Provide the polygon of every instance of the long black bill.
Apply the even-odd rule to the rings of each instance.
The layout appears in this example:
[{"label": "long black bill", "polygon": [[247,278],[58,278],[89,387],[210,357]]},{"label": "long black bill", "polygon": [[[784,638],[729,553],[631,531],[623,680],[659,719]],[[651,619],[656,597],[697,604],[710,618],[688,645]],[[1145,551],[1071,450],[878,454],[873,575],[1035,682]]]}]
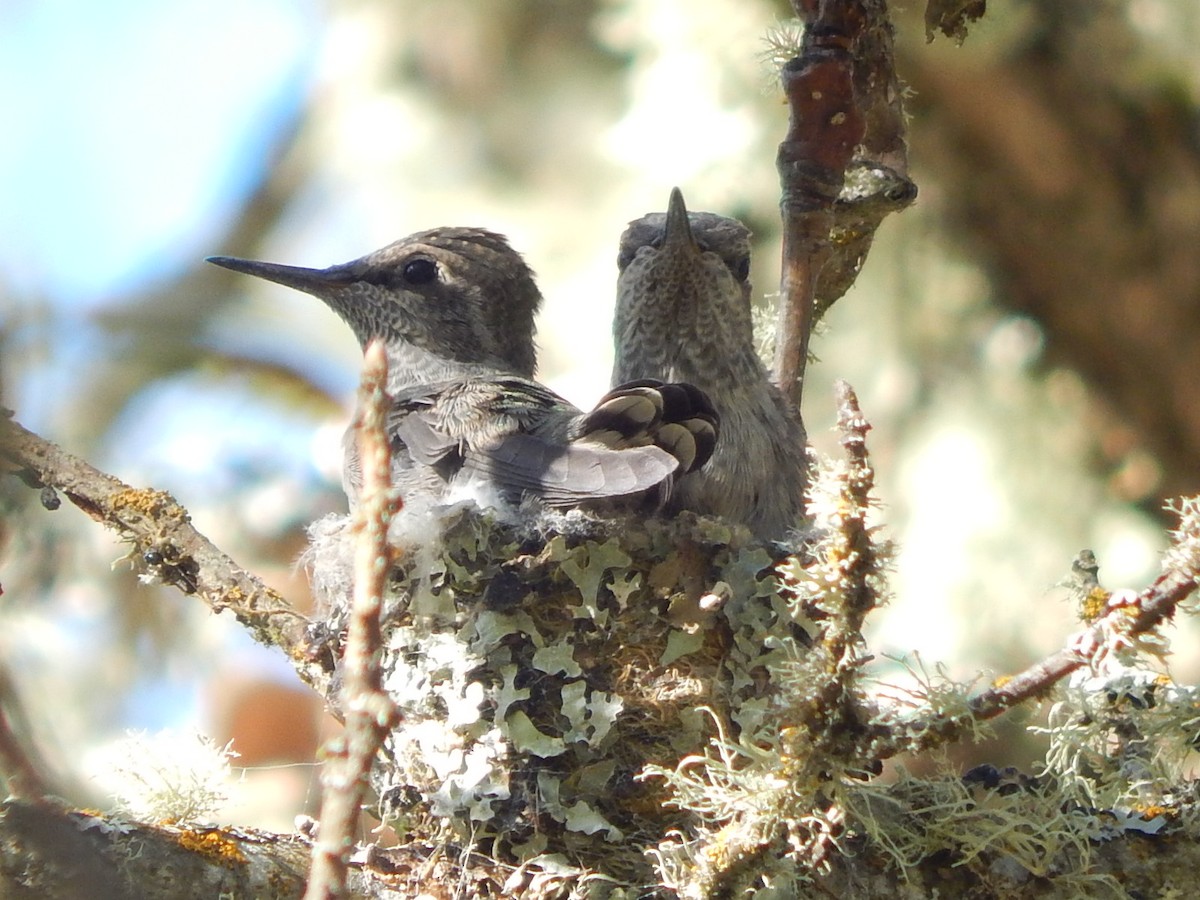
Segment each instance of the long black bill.
[{"label": "long black bill", "polygon": [[308,293],[316,294],[346,285],[350,280],[345,273],[337,271],[338,266],[330,269],[316,269],[264,262],[231,257],[214,256],[207,258],[206,262],[241,273],[261,278],[288,287]]},{"label": "long black bill", "polygon": [[687,208],[680,188],[676,187],[671,190],[665,221],[662,247],[674,250],[685,248],[698,249],[691,231]]}]

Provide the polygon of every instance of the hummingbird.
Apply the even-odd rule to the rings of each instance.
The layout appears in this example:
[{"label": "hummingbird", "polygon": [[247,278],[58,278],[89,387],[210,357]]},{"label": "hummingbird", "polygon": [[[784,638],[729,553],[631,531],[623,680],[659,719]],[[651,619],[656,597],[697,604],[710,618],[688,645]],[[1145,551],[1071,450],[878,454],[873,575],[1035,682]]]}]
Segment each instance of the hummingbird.
[{"label": "hummingbird", "polygon": [[[703,466],[716,446],[719,422],[707,397],[693,386],[640,378],[615,388],[586,414],[536,380],[535,317],[542,298],[531,269],[502,235],[480,228],[443,227],[416,233],[358,259],[322,270],[228,257],[210,257],[208,262],[305,292],[325,302],[350,327],[364,350],[374,340],[383,341],[388,361],[387,392],[392,400],[386,426],[393,451],[392,481],[409,507],[470,497],[482,505],[515,507],[529,496],[554,509],[587,508],[602,510],[645,502],[657,509],[669,496],[677,479]],[[362,473],[353,430],[345,436],[343,484],[352,507],[357,504]]]},{"label": "hummingbird", "polygon": [[616,310],[613,327],[615,350],[612,384],[642,378],[688,382],[708,396],[721,422],[721,439],[705,468],[679,483],[671,505],[745,524],[761,540],[779,540],[802,523],[807,472],[806,434],[800,415],[771,380],[755,348],[751,313],[750,232],[740,221],[708,212],[688,213],[681,190],[674,188],[665,213],[652,213],[630,222],[619,242]]}]

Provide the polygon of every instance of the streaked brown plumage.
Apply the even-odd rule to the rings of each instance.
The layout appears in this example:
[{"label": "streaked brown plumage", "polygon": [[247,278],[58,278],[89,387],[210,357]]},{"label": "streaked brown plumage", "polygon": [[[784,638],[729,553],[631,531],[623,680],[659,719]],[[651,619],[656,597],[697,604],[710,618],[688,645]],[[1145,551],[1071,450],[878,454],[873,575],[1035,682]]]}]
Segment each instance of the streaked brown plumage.
[{"label": "streaked brown plumage", "polygon": [[666,213],[651,213],[630,223],[620,241],[617,307],[614,322],[615,357],[612,384],[642,378],[689,382],[708,395],[721,421],[721,438],[707,467],[680,483],[671,504],[744,523],[762,539],[780,539],[802,523],[806,482],[806,437],[801,418],[775,386],[755,350],[751,315],[749,230],[737,220],[705,212],[688,214],[681,192],[674,190]]}]

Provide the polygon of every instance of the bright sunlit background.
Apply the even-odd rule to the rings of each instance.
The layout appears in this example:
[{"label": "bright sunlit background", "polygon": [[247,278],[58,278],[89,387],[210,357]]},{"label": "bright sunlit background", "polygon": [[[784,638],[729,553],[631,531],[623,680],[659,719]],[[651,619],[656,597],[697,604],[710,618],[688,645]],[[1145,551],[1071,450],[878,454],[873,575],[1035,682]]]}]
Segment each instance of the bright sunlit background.
[{"label": "bright sunlit background", "polygon": [[[291,567],[303,544],[302,525],[345,504],[339,487],[340,435],[360,356],[350,332],[313,298],[204,266],[203,257],[221,252],[316,267],[349,260],[417,229],[479,224],[508,234],[538,273],[547,300],[539,321],[542,378],[573,401],[586,405],[607,387],[617,238],[628,219],[664,208],[670,187],[681,186],[690,206],[744,218],[760,238],[753,279],[765,304],[778,281],[776,146],[787,115],[760,54],[784,7],[764,0],[639,0],[351,3],[304,0],[113,0],[16,0],[0,12],[0,103],[6,122],[0,165],[0,399],[27,425],[133,484],[170,490],[216,544],[301,603],[305,579]],[[884,522],[898,543],[894,603],[872,623],[873,650],[946,661],[958,678],[1020,666],[1061,645],[1074,620],[1058,583],[1081,547],[1097,551],[1105,584],[1141,586],[1156,574],[1160,527],[1116,497],[1091,470],[1095,426],[1081,379],[1044,363],[1045,340],[1037,323],[995,307],[988,278],[948,247],[940,226],[938,182],[915,156],[912,171],[923,193],[915,208],[885,223],[857,287],[835,307],[813,348],[818,357],[804,410],[811,439],[823,453],[837,453],[830,383],[839,376],[854,384],[869,419]],[[9,524],[0,523],[0,650],[41,751],[84,792],[104,794],[82,769],[83,749],[105,745],[129,729],[197,728],[238,749],[253,772],[228,818],[283,828],[313,794],[314,776],[304,762],[327,723],[280,657],[254,646],[233,621],[172,590],[139,585],[120,545],[69,505],[51,515],[15,485],[1,497]],[[919,21],[903,17],[899,41],[912,53],[1000,52],[1011,10],[999,8],[961,52],[943,42],[925,51]]]}]

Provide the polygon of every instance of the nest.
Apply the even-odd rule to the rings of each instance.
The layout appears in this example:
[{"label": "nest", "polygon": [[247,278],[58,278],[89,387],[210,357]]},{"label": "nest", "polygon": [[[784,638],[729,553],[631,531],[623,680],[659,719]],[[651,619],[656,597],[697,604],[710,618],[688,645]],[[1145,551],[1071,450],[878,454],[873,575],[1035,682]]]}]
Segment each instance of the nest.
[{"label": "nest", "polygon": [[394,570],[385,615],[385,685],[404,718],[387,739],[373,777],[385,817],[409,840],[465,842],[500,861],[520,862],[551,852],[624,881],[654,880],[644,851],[673,829],[688,834],[692,816],[672,805],[662,781],[641,777],[647,764],[670,769],[705,750],[720,725],[727,734],[752,733],[774,702],[770,671],[777,660],[808,643],[813,625],[798,615],[776,570],[787,554],[754,541],[745,529],[689,514],[670,521],[597,521],[578,514],[539,519],[536,526],[508,526],[470,506],[447,513],[436,541],[406,552]]}]

